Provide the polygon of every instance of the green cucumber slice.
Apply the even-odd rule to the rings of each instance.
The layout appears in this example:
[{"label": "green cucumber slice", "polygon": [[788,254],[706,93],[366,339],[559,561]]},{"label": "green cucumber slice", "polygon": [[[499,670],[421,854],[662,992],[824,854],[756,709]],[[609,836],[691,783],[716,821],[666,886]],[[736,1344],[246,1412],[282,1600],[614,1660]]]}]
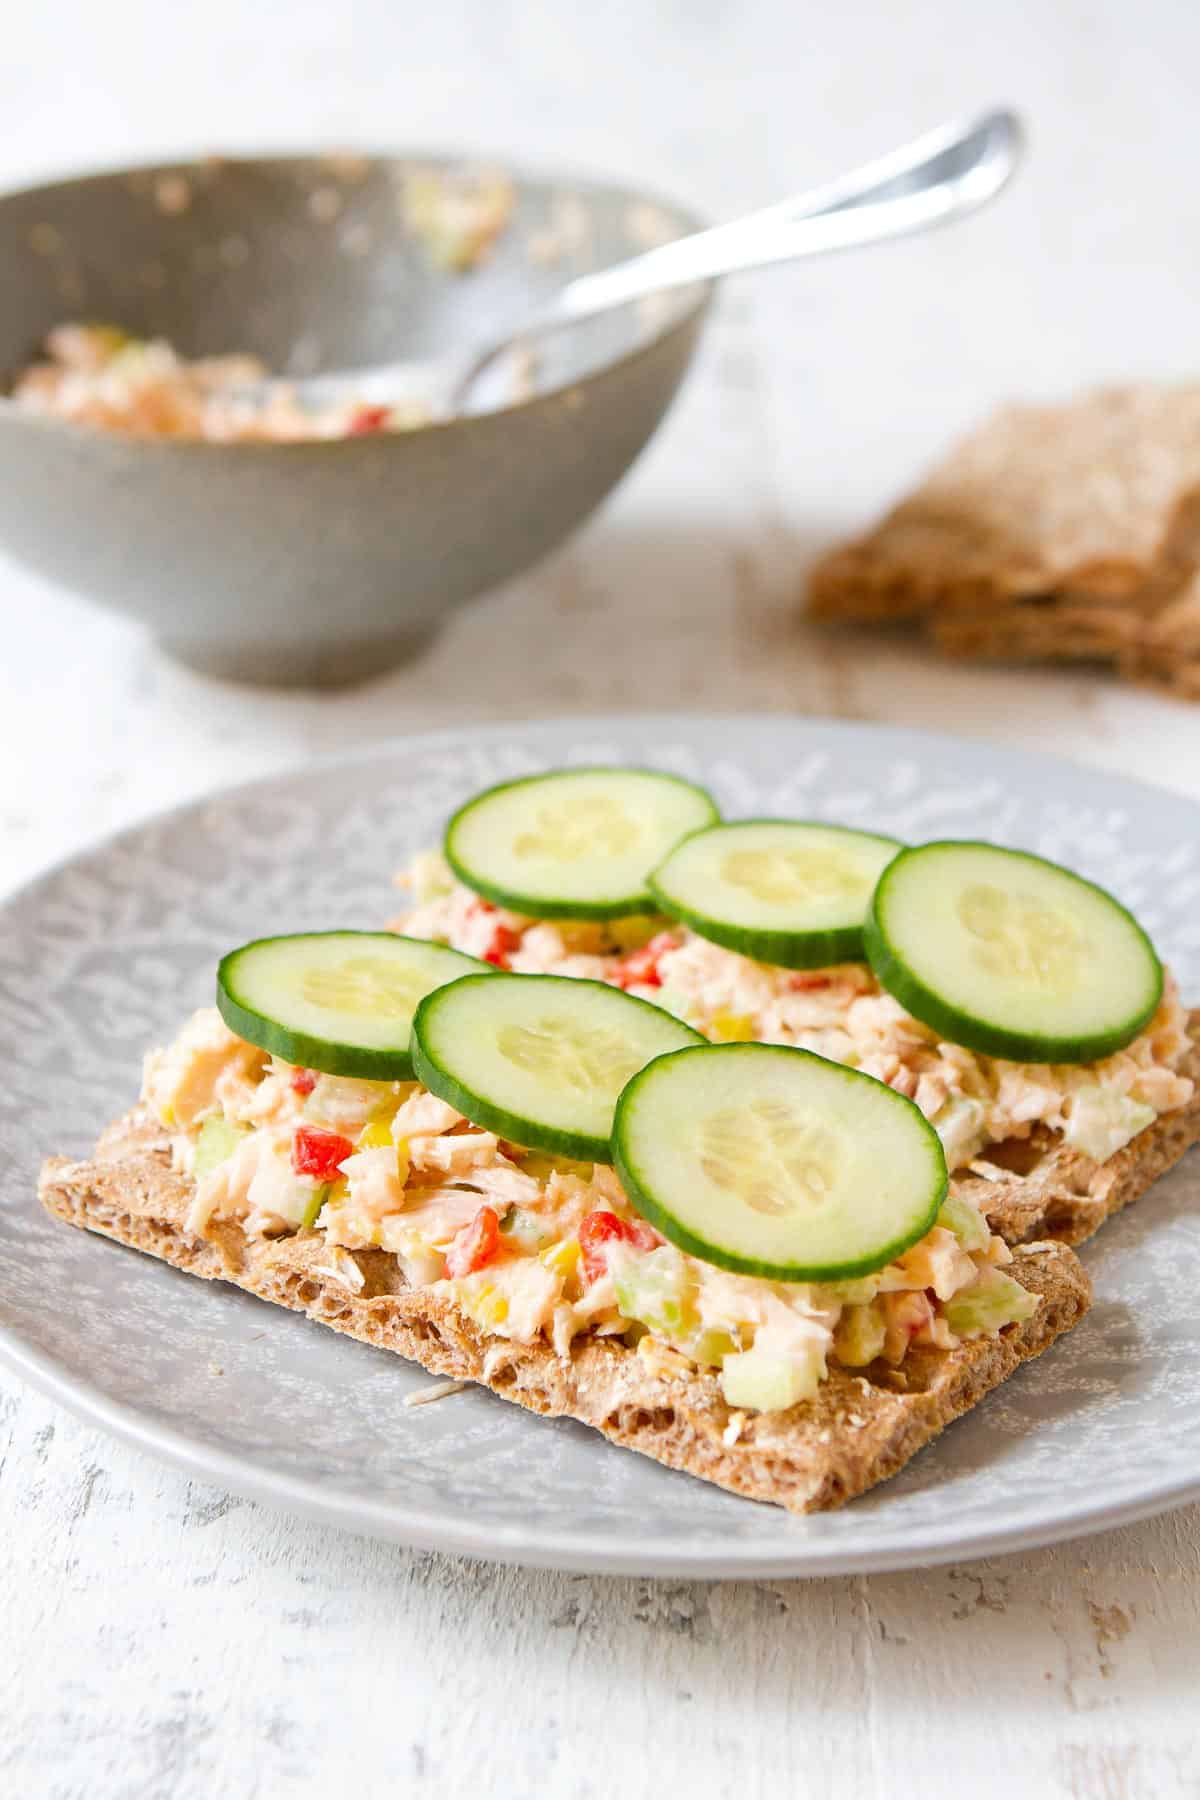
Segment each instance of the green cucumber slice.
[{"label": "green cucumber slice", "polygon": [[670,1013],[605,984],[578,977],[496,974],[469,976],[427,996],[416,1010],[411,1053],[418,1080],[476,1124],[518,1144],[592,1162],[611,1162],[610,1139],[615,1102],[628,1079],[654,1057],[705,1041]]},{"label": "green cucumber slice", "polygon": [[706,1262],[742,1273],[787,1282],[829,1282],[858,1277],[885,1266],[931,1230],[947,1190],[947,1168],[939,1138],[914,1104],[881,1082],[798,1048],[755,1044],[707,1045],[661,1057],[632,1078],[617,1104],[613,1137],[614,1164],[632,1203],[667,1239]]},{"label": "green cucumber slice", "polygon": [[873,897],[865,931],[866,950],[878,979],[911,1014],[947,1039],[980,1053],[1018,1061],[1077,1063],[1103,1058],[1131,1042],[1152,1018],[1163,995],[1163,971],[1149,938],[1130,913],[1106,891],[1061,866],[1033,854],[971,841],[940,841],[901,852],[883,872]]},{"label": "green cucumber slice", "polygon": [[260,939],[224,956],[217,974],[217,1005],[229,1029],[289,1063],[334,1075],[386,1081],[413,1079],[410,1045],[413,1014],[419,1001],[432,990],[467,973],[489,972],[487,964],[441,945],[385,932],[339,931]]},{"label": "green cucumber slice", "polygon": [[556,771],[494,786],[468,801],[449,821],[444,840],[445,859],[461,881],[493,902],[536,918],[607,919],[651,910],[648,875],[680,838],[719,819],[718,809],[707,791],[679,777],[639,768],[597,768]]},{"label": "green cucumber slice", "polygon": [[895,838],[817,822],[756,819],[716,825],[694,834],[675,847],[653,873],[649,888],[661,909],[708,940],[761,962],[797,969],[818,968],[865,958],[861,929],[878,876],[902,846]]}]

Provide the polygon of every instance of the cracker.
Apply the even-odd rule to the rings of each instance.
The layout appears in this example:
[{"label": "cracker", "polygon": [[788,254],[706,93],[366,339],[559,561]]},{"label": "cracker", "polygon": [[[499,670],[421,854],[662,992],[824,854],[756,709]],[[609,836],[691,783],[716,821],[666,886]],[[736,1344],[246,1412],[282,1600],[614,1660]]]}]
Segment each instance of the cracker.
[{"label": "cracker", "polygon": [[1107,1219],[1139,1197],[1200,1139],[1200,1009],[1189,1015],[1190,1046],[1178,1070],[1198,1083],[1187,1105],[1162,1115],[1104,1163],[1097,1163],[1041,1126],[1028,1140],[983,1150],[980,1160],[991,1165],[988,1177],[962,1170],[952,1178],[952,1188],[980,1206],[994,1231],[1015,1247],[1031,1238],[1050,1238],[1075,1246],[1090,1237]]},{"label": "cracker", "polygon": [[809,606],[814,617],[856,621],[921,620],[949,654],[1020,660],[1050,658],[1106,660],[1131,676],[1169,683],[1182,693],[1194,692],[1200,655],[1193,584],[1200,559],[1200,386],[1107,389],[1061,407],[1007,407],[956,446],[923,484],[867,535],[832,551],[812,571]]},{"label": "cracker", "polygon": [[48,1211],[68,1223],[105,1235],[208,1279],[221,1279],[364,1341],[410,1357],[436,1376],[474,1381],[537,1414],[575,1417],[617,1443],[739,1494],[802,1512],[834,1508],[894,1473],[949,1423],[1076,1323],[1090,1304],[1090,1284],[1073,1251],[1059,1243],[1032,1244],[1017,1252],[1011,1270],[1023,1284],[1044,1297],[1033,1317],[996,1337],[972,1339],[952,1351],[912,1348],[901,1370],[844,1371],[834,1367],[816,1398],[778,1414],[734,1416],[710,1374],[656,1374],[634,1350],[615,1340],[580,1340],[565,1357],[543,1343],[522,1346],[484,1333],[442,1294],[408,1286],[394,1256],[380,1250],[343,1252],[356,1273],[334,1272],[321,1236],[307,1233],[272,1241],[248,1238],[236,1224],[217,1223],[203,1239],[185,1229],[192,1183],[174,1172],[161,1133],[142,1113],[134,1113],[107,1133],[93,1161],[50,1160],[43,1170],[39,1193]]}]

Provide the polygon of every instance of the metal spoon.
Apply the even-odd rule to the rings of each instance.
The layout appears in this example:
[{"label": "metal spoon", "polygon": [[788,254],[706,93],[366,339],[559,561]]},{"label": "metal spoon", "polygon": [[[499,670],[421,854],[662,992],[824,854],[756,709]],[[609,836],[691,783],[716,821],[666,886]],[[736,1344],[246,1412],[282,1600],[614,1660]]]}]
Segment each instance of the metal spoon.
[{"label": "metal spoon", "polygon": [[[834,181],[721,226],[684,237],[597,272],[572,279],[544,306],[495,339],[434,360],[381,366],[371,370],[331,372],[285,383],[303,405],[316,409],[360,401],[385,405],[420,403],[442,418],[478,409],[480,378],[509,352],[528,352],[533,339],[651,294],[785,261],[858,248],[951,222],[983,206],[1003,189],[1020,159],[1023,132],[1014,112],[996,109],[970,122],[952,121]],[[244,391],[253,398],[275,383]]]}]

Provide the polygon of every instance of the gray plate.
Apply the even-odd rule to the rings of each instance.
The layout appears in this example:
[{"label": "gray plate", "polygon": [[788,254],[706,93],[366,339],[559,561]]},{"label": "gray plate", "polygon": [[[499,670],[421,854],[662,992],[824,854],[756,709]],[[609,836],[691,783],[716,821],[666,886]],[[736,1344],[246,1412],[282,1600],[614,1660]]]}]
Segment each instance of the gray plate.
[{"label": "gray plate", "polygon": [[1193,1156],[1083,1252],[1097,1289],[1093,1313],[1073,1335],[1008,1383],[894,1480],[839,1513],[805,1520],[734,1498],[619,1449],[571,1422],[542,1422],[479,1390],[415,1410],[398,1402],[429,1378],[412,1366],[223,1286],[207,1284],[49,1220],[31,1197],[36,1165],[43,1152],[85,1153],[100,1126],[135,1096],[141,1050],[173,1032],[188,1008],[208,1001],[217,952],[251,935],[337,924],[376,926],[395,908],[388,876],[413,851],[435,840],[446,812],[481,784],[559,762],[642,761],[708,781],[729,813],[820,815],[909,837],[984,834],[1061,858],[1115,889],[1144,919],[1193,998],[1200,992],[1200,811],[1182,798],[1044,757],[902,731],[811,721],[646,718],[489,729],[422,738],[250,786],[172,813],[76,858],[6,903],[0,935],[0,1349],[10,1365],[79,1413],[204,1478],[341,1526],[423,1546],[568,1569],[707,1576],[798,1575],[918,1566],[1036,1545],[1141,1517],[1200,1495],[1200,1339],[1195,1331],[1200,1171]]}]

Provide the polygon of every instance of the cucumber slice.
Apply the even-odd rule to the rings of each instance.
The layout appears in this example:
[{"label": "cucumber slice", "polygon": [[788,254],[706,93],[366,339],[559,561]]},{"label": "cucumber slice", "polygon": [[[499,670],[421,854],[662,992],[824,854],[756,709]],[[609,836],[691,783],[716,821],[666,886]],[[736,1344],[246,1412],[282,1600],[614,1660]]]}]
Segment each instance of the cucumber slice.
[{"label": "cucumber slice", "polygon": [[525,1147],[551,1151],[589,1162],[611,1162],[610,1139],[615,1103],[627,1080],[653,1058],[705,1040],[665,1010],[602,983],[576,977],[494,974],[481,978],[470,976],[427,996],[416,1010],[411,1054],[418,1079],[473,1122]]},{"label": "cucumber slice", "polygon": [[675,1245],[718,1267],[786,1282],[828,1282],[857,1277],[887,1265],[931,1229],[947,1191],[947,1168],[939,1138],[914,1104],[878,1080],[797,1048],[755,1044],[707,1045],[659,1058],[630,1080],[617,1103],[613,1139],[615,1165],[633,1206]]},{"label": "cucumber slice", "polygon": [[983,1054],[1020,1061],[1075,1063],[1099,1059],[1127,1045],[1153,1017],[1163,994],[1163,972],[1150,940],[1131,914],[1103,889],[1055,863],[1032,854],[975,842],[941,841],[902,851],[881,875],[864,929],[868,957],[879,980],[912,1015],[951,1041]]},{"label": "cucumber slice", "polygon": [[891,837],[808,821],[749,820],[717,825],[698,832],[677,846],[651,875],[650,890],[661,909],[708,940],[762,962],[795,969],[817,968],[865,958],[861,928],[878,876],[902,846]]},{"label": "cucumber slice", "polygon": [[413,1014],[419,1001],[432,990],[467,973],[490,972],[487,964],[441,945],[389,933],[342,931],[260,939],[228,954],[217,968],[217,1005],[228,1027],[240,1036],[292,1064],[334,1075],[385,1081],[413,1079],[410,1045]]},{"label": "cucumber slice", "polygon": [[445,859],[462,882],[492,901],[531,917],[605,919],[652,910],[647,885],[650,872],[682,837],[719,819],[718,808],[705,790],[677,777],[642,769],[590,768],[556,771],[491,787],[464,805],[449,821],[444,842]]}]

